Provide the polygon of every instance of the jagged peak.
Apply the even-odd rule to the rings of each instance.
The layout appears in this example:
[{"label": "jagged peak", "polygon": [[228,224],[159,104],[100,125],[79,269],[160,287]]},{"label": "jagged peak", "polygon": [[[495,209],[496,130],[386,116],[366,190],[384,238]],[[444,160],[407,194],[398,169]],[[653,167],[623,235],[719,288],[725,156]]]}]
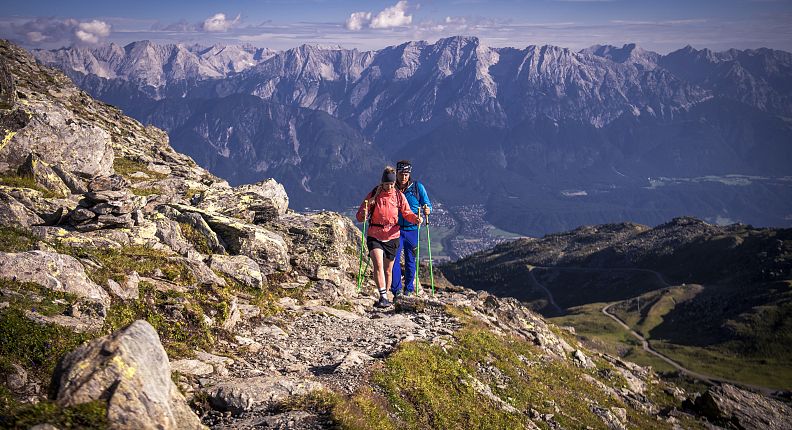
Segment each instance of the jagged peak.
[{"label": "jagged peak", "polygon": [[436,43],[438,45],[443,45],[458,44],[463,45],[471,43],[476,44],[480,44],[480,40],[478,37],[474,36],[457,35],[454,36],[438,39]]},{"label": "jagged peak", "polygon": [[652,51],[647,51],[635,43],[627,43],[619,47],[612,45],[594,45],[588,48],[578,51],[582,54],[592,55],[608,59],[618,63],[623,63],[629,60],[643,62],[654,59],[660,55]]}]

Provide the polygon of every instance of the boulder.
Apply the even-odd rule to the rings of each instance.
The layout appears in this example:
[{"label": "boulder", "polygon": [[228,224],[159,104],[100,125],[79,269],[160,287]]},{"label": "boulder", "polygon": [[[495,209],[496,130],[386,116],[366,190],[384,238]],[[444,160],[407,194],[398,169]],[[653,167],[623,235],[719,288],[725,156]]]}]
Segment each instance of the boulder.
[{"label": "boulder", "polygon": [[87,186],[83,180],[79,177],[68,171],[56,164],[52,166],[53,170],[70,190],[72,194],[83,194],[89,191]]},{"label": "boulder", "polygon": [[16,168],[23,164],[28,154],[33,153],[39,154],[42,159],[51,164],[60,164],[65,170],[90,177],[98,175],[111,173],[114,157],[110,133],[96,125],[74,121],[74,114],[63,105],[47,103],[27,104],[26,109],[30,116],[25,126],[17,131],[0,150],[0,162]]},{"label": "boulder", "polygon": [[263,279],[261,271],[257,263],[249,257],[242,255],[237,255],[233,256],[214,254],[209,258],[207,263],[210,268],[226,275],[238,282],[253,288],[260,289],[263,284]]},{"label": "boulder", "polygon": [[44,220],[31,210],[25,206],[10,194],[0,190],[0,225],[3,226],[19,228],[30,228],[31,226],[44,224]]},{"label": "boulder", "polygon": [[317,281],[326,280],[334,286],[333,291],[325,289],[325,293],[332,296],[351,297],[356,295],[356,283],[354,277],[349,275],[358,271],[358,250],[360,238],[360,232],[349,219],[339,214],[330,212],[322,212],[308,215],[289,213],[281,217],[279,224],[281,231],[291,239],[291,260],[297,272]]},{"label": "boulder", "polygon": [[726,424],[732,428],[747,429],[787,430],[792,429],[792,407],[786,404],[762,395],[743,390],[731,385],[725,384],[724,385],[711,387],[695,400],[695,408],[702,415],[717,423]]},{"label": "boulder", "polygon": [[285,213],[288,207],[288,197],[283,186],[272,179],[269,179],[258,183],[242,185],[234,188],[210,188],[203,192],[198,198],[196,202],[197,207],[210,212],[215,212],[240,219],[250,223],[265,223],[276,219]]},{"label": "boulder", "polygon": [[23,282],[32,282],[54,291],[58,291],[70,293],[109,305],[109,295],[98,285],[89,279],[85,272],[83,265],[76,259],[70,256],[46,251],[30,251],[21,253],[0,253],[0,277]]},{"label": "boulder", "polygon": [[107,336],[90,341],[65,356],[59,365],[53,377],[56,403],[66,407],[98,400],[106,401],[108,418],[112,428],[122,429],[141,428],[174,429],[203,429],[199,419],[192,411],[171,379],[171,370],[168,358],[153,327],[145,321],[139,319],[126,328]]},{"label": "boulder", "polygon": [[267,409],[292,396],[306,395],[314,391],[323,389],[322,385],[318,382],[292,377],[254,377],[227,380],[213,387],[209,393],[209,401],[213,408],[238,414],[248,411]]},{"label": "boulder", "polygon": [[244,223],[230,217],[204,213],[203,216],[210,227],[226,245],[228,251],[232,254],[248,256],[259,265],[262,275],[266,275],[281,271],[289,271],[290,265],[287,244],[281,236],[263,227]]},{"label": "boulder", "polygon": [[166,218],[155,219],[154,223],[156,227],[156,237],[174,251],[183,256],[195,256],[197,252],[189,241],[184,236],[178,223]]},{"label": "boulder", "polygon": [[196,376],[203,376],[212,374],[215,370],[211,364],[195,359],[184,359],[171,362],[171,372],[178,372],[182,374]]},{"label": "boulder", "polygon": [[21,166],[18,167],[17,172],[19,176],[32,178],[36,184],[47,190],[51,193],[58,196],[63,197],[69,196],[72,192],[69,188],[49,164],[40,159],[39,155],[33,154],[29,154]]},{"label": "boulder", "polygon": [[199,234],[205,238],[208,246],[213,254],[226,254],[226,250],[225,245],[215,232],[209,226],[199,212],[192,212],[193,208],[188,206],[176,205],[163,205],[156,206],[156,210],[168,218],[189,225]]}]

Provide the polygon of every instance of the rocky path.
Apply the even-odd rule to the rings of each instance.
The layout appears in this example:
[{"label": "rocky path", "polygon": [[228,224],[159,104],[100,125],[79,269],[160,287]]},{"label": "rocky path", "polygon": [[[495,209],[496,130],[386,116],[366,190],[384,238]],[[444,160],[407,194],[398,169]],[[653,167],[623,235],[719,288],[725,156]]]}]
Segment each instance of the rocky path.
[{"label": "rocky path", "polygon": [[234,342],[227,342],[226,363],[215,367],[215,373],[210,377],[199,379],[200,389],[209,393],[210,401],[223,412],[211,412],[202,419],[210,427],[220,429],[255,428],[327,428],[322,418],[302,412],[277,413],[274,409],[281,402],[291,396],[302,395],[321,387],[342,393],[351,394],[359,387],[374,362],[385,358],[403,341],[424,340],[441,344],[450,340],[450,335],[461,326],[444,312],[441,300],[423,298],[416,300],[402,300],[389,309],[381,310],[373,307],[370,299],[360,299],[356,312],[310,303],[300,305],[287,298],[280,303],[286,310],[276,316],[241,325],[236,329]]}]

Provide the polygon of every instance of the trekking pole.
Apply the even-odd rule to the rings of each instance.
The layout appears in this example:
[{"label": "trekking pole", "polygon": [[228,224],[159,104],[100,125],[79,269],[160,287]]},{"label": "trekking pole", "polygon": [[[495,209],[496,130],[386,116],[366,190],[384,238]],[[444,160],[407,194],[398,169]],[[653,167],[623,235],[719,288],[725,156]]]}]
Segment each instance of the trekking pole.
[{"label": "trekking pole", "polygon": [[[366,230],[366,226],[368,218],[368,199],[365,202],[363,228],[361,232],[361,241],[359,255],[359,269],[357,283],[357,292],[359,293],[361,292],[362,282],[363,255],[363,249],[365,238]],[[368,267],[368,260],[367,265]]]},{"label": "trekking pole", "polygon": [[416,295],[420,293],[420,282],[419,278],[420,258],[420,232],[421,226],[419,223],[418,228],[418,237],[417,241],[416,260],[415,276],[414,277],[415,291]]},{"label": "trekking pole", "polygon": [[429,257],[429,264],[431,284],[432,295],[433,297],[435,293],[435,289],[433,273],[433,264],[432,259],[431,242],[429,224],[429,214],[425,214],[426,218],[427,243],[428,247]]}]

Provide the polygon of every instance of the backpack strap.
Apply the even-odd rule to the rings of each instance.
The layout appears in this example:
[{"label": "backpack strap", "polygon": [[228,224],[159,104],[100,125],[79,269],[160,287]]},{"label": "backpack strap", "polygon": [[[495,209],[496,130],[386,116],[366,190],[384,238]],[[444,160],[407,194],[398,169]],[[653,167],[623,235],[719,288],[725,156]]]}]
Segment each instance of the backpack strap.
[{"label": "backpack strap", "polygon": [[372,225],[371,222],[372,217],[377,204],[377,199],[376,199],[379,193],[380,187],[379,185],[376,185],[369,194],[374,203],[373,204],[370,209],[368,213],[368,219],[369,225]]}]

